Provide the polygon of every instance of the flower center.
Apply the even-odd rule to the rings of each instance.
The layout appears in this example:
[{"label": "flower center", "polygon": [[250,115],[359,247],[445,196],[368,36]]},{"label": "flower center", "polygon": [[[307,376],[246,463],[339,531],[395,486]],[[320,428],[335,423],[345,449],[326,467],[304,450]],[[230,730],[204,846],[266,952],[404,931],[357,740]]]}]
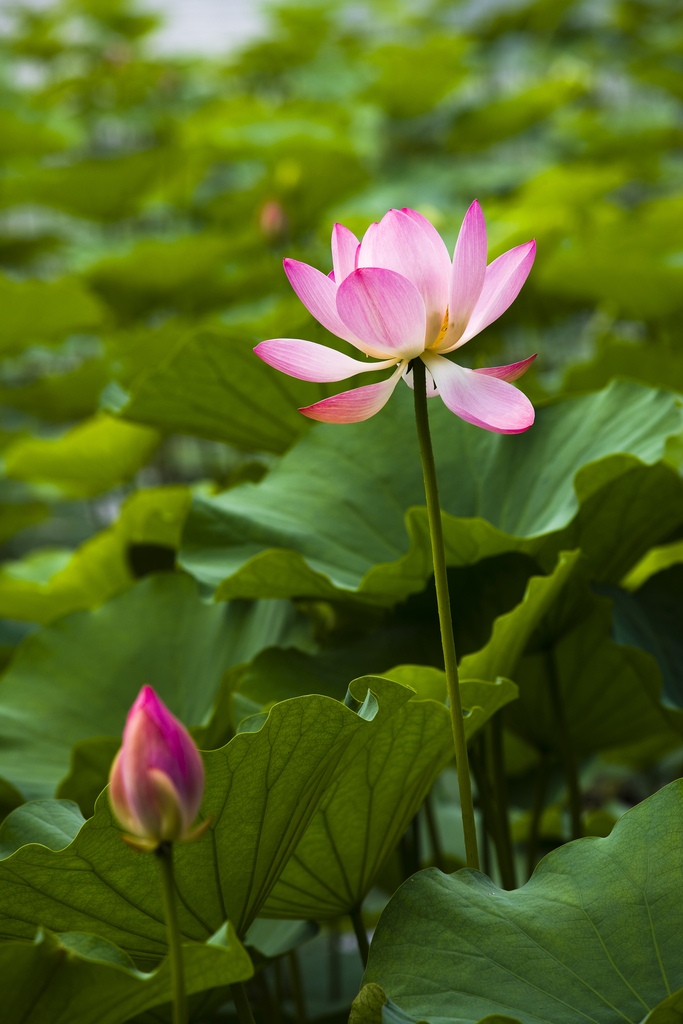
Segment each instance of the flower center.
[{"label": "flower center", "polygon": [[426,347],[427,350],[436,348],[444,337],[448,329],[449,321],[449,311],[447,307],[440,331],[437,337],[430,345]]}]

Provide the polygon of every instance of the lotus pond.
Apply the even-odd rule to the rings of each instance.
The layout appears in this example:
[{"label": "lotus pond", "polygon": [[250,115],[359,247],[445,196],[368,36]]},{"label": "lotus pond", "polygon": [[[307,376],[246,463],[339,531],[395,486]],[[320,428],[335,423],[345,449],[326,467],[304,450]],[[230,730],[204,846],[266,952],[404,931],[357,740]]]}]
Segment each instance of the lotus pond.
[{"label": "lotus pond", "polygon": [[166,54],[154,40],[165,10],[132,0],[55,0],[0,6],[0,936],[1,1024],[679,1024],[683,997],[683,16],[676,0],[362,0],[271,3],[262,36],[221,56]]}]

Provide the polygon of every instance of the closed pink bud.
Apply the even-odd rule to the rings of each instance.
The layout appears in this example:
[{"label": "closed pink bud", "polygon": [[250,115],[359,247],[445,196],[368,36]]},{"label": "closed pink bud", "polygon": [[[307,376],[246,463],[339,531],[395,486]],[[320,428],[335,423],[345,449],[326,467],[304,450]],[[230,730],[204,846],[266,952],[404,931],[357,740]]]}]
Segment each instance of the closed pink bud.
[{"label": "closed pink bud", "polygon": [[262,234],[270,239],[276,239],[285,234],[288,229],[289,225],[287,214],[279,202],[275,200],[270,200],[265,203],[260,211],[259,220],[259,226]]},{"label": "closed pink bud", "polygon": [[113,811],[121,825],[141,841],[132,841],[131,845],[144,849],[153,849],[161,843],[196,838],[190,831],[199,809],[204,791],[204,770],[201,757],[194,742],[186,729],[165,706],[150,686],[143,686],[128,715],[123,734],[123,743],[111,767],[109,797]]}]

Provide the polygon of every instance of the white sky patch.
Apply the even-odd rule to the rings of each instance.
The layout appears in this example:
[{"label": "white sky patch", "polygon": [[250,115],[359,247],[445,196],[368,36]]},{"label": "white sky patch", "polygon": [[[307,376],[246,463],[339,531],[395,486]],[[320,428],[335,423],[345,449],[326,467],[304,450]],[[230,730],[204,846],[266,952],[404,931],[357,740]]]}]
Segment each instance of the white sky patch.
[{"label": "white sky patch", "polygon": [[[158,31],[149,37],[148,44],[154,52],[170,55],[218,55],[235,50],[264,34],[267,27],[265,12],[268,0],[139,0],[138,10],[160,14],[165,22]],[[7,16],[12,8],[16,6],[16,0],[0,0],[0,31],[8,29],[10,22]],[[53,4],[55,0],[23,0],[23,5],[37,9],[45,9]]]}]

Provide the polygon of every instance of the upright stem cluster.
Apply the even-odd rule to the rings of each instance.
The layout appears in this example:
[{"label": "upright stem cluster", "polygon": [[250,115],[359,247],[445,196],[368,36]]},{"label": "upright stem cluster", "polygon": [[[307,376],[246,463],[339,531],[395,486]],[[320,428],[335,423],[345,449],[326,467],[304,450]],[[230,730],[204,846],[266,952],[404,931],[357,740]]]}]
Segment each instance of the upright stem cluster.
[{"label": "upright stem cluster", "polygon": [[467,748],[459,687],[459,679],[451,613],[438,487],[428,414],[425,365],[419,357],[412,363],[416,421],[421,457],[430,532],[440,628],[455,750],[467,864],[469,868],[479,869],[479,859]]}]

